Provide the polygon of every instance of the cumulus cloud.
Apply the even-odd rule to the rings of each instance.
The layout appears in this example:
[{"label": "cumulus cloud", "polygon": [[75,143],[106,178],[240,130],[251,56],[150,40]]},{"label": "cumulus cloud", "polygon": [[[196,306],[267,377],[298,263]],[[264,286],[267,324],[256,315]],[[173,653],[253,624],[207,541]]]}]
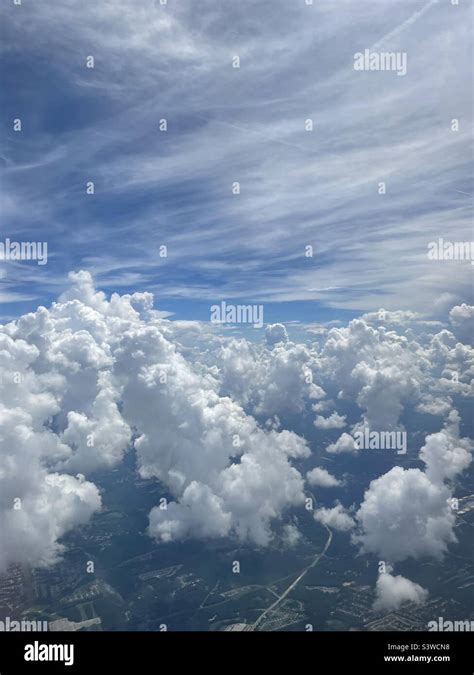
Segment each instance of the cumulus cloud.
[{"label": "cumulus cloud", "polygon": [[92,471],[98,468],[109,468],[117,465],[121,460],[124,452],[131,440],[131,430],[120,414],[117,405],[117,392],[105,384],[107,377],[98,378],[102,386],[91,406],[90,414],[73,411],[69,411],[67,415],[67,425],[61,437],[64,442],[74,449],[71,455],[60,466],[71,471],[77,470]]},{"label": "cumulus cloud", "polygon": [[[186,536],[224,536],[231,532],[243,540],[249,539],[263,546],[271,539],[271,521],[289,507],[301,504],[304,498],[302,477],[289,460],[310,454],[306,442],[290,431],[263,430],[234,400],[218,395],[218,384],[214,378],[197,372],[164,336],[159,325],[138,323],[124,333],[115,353],[115,373],[122,386],[123,413],[128,422],[140,432],[135,444],[141,476],[159,478],[168,488],[176,499],[166,510],[154,509],[150,515],[150,532],[163,541]],[[199,529],[193,520],[198,513],[206,516],[206,525]]]},{"label": "cumulus cloud", "polygon": [[302,413],[308,406],[308,402],[324,398],[325,392],[317,382],[319,364],[317,356],[306,345],[289,342],[279,342],[270,350],[260,345],[251,344],[243,339],[229,341],[223,344],[215,356],[214,365],[218,366],[218,377],[221,385],[220,390],[221,394],[230,396],[255,416],[280,415]]},{"label": "cumulus cloud", "polygon": [[15,339],[0,329],[0,363],[2,375],[0,379],[0,538],[2,542],[0,549],[0,571],[4,571],[9,564],[16,562],[41,566],[53,563],[63,551],[59,539],[74,526],[84,523],[102,504],[97,488],[81,475],[71,475],[53,470],[58,459],[69,456],[72,451],[48,425],[60,410],[61,393],[64,388],[64,380],[58,374],[40,371],[37,375],[33,369],[40,360],[40,351],[37,346],[19,338]]},{"label": "cumulus cloud", "polygon": [[331,454],[339,454],[343,453],[358,454],[358,449],[355,442],[354,438],[348,433],[344,432],[338,439],[335,443],[330,444],[326,449],[327,452]]},{"label": "cumulus cloud", "polygon": [[[363,422],[395,428],[405,406],[414,404],[446,415],[442,431],[428,435],[420,454],[426,471],[396,467],[370,484],[356,517],[358,530],[353,539],[367,552],[383,553],[391,561],[408,556],[441,555],[454,540],[453,515],[447,505],[451,482],[470,462],[470,443],[459,437],[459,416],[442,384],[451,368],[463,369],[463,387],[473,362],[470,350],[446,330],[413,339],[404,323],[412,318],[397,317],[405,335],[356,319],[346,328],[331,329],[321,347],[290,342],[281,324],[269,326],[264,344],[212,335],[202,324],[169,321],[153,308],[153,297],[148,292],[110,296],[96,290],[89,272],[71,274],[71,286],[49,309],[42,307],[0,327],[0,358],[2,369],[0,385],[0,533],[5,544],[0,560],[3,566],[15,560],[47,565],[61,554],[61,537],[74,526],[85,522],[100,506],[99,492],[92,482],[95,470],[117,467],[132,442],[141,476],[162,482],[167,507],[157,506],[150,512],[149,533],[159,541],[230,536],[264,546],[274,538],[274,523],[304,503],[304,480],[297,463],[311,454],[307,440],[285,427],[288,416],[326,409],[334,404],[324,394],[348,398],[363,411]],[[354,521],[339,503],[333,509],[317,509],[315,519],[341,530],[353,529]],[[305,476],[310,484],[333,488],[341,482],[318,466]],[[358,452],[352,436],[344,432],[326,451],[333,454]],[[340,428],[347,420],[335,411],[329,417],[317,416],[316,429]],[[22,508],[14,512],[11,504],[18,498]]]},{"label": "cumulus cloud", "polygon": [[341,531],[348,531],[354,527],[355,523],[353,519],[342,505],[338,502],[335,507],[330,509],[324,508],[317,509],[314,514],[315,520],[336,530]]},{"label": "cumulus cloud", "polygon": [[268,345],[272,346],[280,342],[288,342],[288,336],[287,332],[286,327],[282,324],[277,323],[268,325],[265,330],[265,338]]},{"label": "cumulus cloud", "polygon": [[463,303],[463,304],[455,306],[450,310],[449,315],[450,321],[452,325],[453,331],[457,337],[468,344],[472,344],[474,337],[474,306]]},{"label": "cumulus cloud", "polygon": [[334,401],[330,399],[320,401],[316,404],[312,405],[312,410],[315,412],[324,412],[329,410],[335,406]]},{"label": "cumulus cloud", "polygon": [[388,572],[379,575],[376,585],[376,599],[373,605],[373,609],[377,611],[383,611],[398,610],[403,604],[412,603],[419,605],[425,603],[428,596],[428,591],[419,585],[400,575],[394,576]]},{"label": "cumulus cloud", "polygon": [[[208,466],[207,486],[193,485],[193,502],[190,508],[187,486],[182,493],[177,487],[176,478],[186,484],[191,469],[187,468],[185,473],[173,468],[166,476],[160,471],[160,477],[174,489],[178,496],[179,504],[171,503],[167,510],[153,509],[150,515],[150,531],[162,541],[183,537],[187,532],[196,537],[196,529],[183,530],[179,523],[181,515],[193,523],[197,513],[206,519],[206,524],[197,532],[197,536],[224,536],[232,532],[243,541],[250,541],[263,546],[267,545],[272,538],[271,523],[273,519],[281,516],[288,507],[302,505],[304,500],[303,479],[297,470],[289,464],[288,455],[292,453],[292,443],[297,454],[306,454],[304,446],[296,447],[295,439],[283,437],[279,440],[273,431],[266,439],[263,432],[253,439],[249,439],[249,449],[241,455],[239,463],[227,461],[225,466],[219,471]],[[199,467],[199,473],[205,471],[205,467]],[[285,440],[289,440],[289,447],[285,447]],[[149,465],[146,474],[150,475]],[[163,530],[167,534],[162,537]]]},{"label": "cumulus cloud", "polygon": [[460,420],[459,413],[453,409],[449,414],[444,427],[442,431],[427,436],[424,445],[420,451],[420,458],[426,463],[426,476],[434,483],[440,483],[447,479],[452,479],[468,467],[472,459],[472,443],[467,439],[459,439],[459,426]]},{"label": "cumulus cloud", "polygon": [[[24,515],[36,493],[38,499],[60,503],[60,488],[69,496],[56,516],[41,511],[57,540],[72,524],[82,522],[101,504],[95,486],[70,474],[117,466],[131,442],[133,427],[139,472],[143,477],[160,479],[173,498],[164,510],[155,507],[150,514],[149,534],[164,542],[189,537],[222,537],[230,534],[265,546],[273,536],[272,521],[281,517],[285,510],[304,502],[304,478],[292,465],[292,460],[310,454],[306,441],[290,431],[263,428],[235,401],[219,393],[220,384],[216,371],[188,360],[170,339],[170,325],[153,310],[150,294],[114,295],[109,299],[95,290],[91,276],[85,271],[70,276],[72,285],[50,309],[41,308],[0,330],[5,368],[13,376],[18,370],[20,385],[13,387],[3,378],[4,417],[11,424],[2,426],[4,448],[14,448],[19,461],[22,452],[36,452],[35,461],[27,461],[36,477],[19,485],[19,471],[10,470],[10,492],[4,493],[5,509],[10,508],[13,496],[24,497]],[[287,383],[290,389],[298,383],[309,397],[317,391],[303,381],[307,352],[294,346],[276,362],[287,361],[289,372],[296,370],[297,379]],[[52,560],[58,548],[55,538],[40,537]],[[11,465],[9,453],[4,449],[1,459]],[[14,559],[13,544],[8,544],[9,556]],[[6,514],[5,529],[10,521],[11,513]]]},{"label": "cumulus cloud", "polygon": [[471,346],[459,342],[450,331],[443,329],[432,337],[429,345],[426,350],[426,355],[430,363],[433,380],[433,389],[445,398],[455,395],[472,396],[474,389],[474,350]]},{"label": "cumulus cloud", "polygon": [[356,516],[361,530],[353,536],[354,542],[359,543],[364,551],[378,554],[384,559],[395,562],[410,557],[417,558],[425,556],[440,558],[446,553],[449,544],[457,541],[454,533],[455,515],[449,504],[452,493],[448,483],[470,464],[472,444],[469,439],[459,439],[459,413],[452,409],[441,432],[428,435],[420,452],[420,457],[426,465],[424,472],[419,469],[404,469],[398,466],[371,482]]},{"label": "cumulus cloud", "polygon": [[321,353],[320,361],[327,377],[340,385],[339,398],[346,398],[355,402],[364,410],[364,421],[371,429],[389,431],[398,427],[399,419],[406,403],[414,404],[418,401],[421,384],[426,379],[423,371],[429,368],[429,362],[418,343],[383,326],[373,327],[361,319],[355,319],[345,328],[334,328],[329,332]]},{"label": "cumulus cloud", "polygon": [[75,476],[54,472],[48,469],[50,461],[62,449],[58,437],[41,426],[40,409],[28,411],[0,405],[0,534],[2,544],[0,551],[0,572],[5,570],[11,562],[42,566],[55,562],[63,549],[58,539],[75,526],[85,523],[94,512],[100,509],[101,501],[97,488],[80,474]]},{"label": "cumulus cloud", "polygon": [[442,431],[428,435],[420,452],[420,459],[427,465],[424,472],[419,469],[407,469],[397,466],[370,483],[356,517],[360,529],[353,537],[354,542],[360,544],[364,552],[377,554],[383,559],[394,562],[408,558],[432,557],[440,559],[447,551],[449,544],[457,541],[454,531],[456,517],[450,505],[452,493],[448,482],[463,471],[471,461],[471,443],[466,439],[459,439],[459,415],[456,410],[451,410]]},{"label": "cumulus cloud", "polygon": [[0,517],[0,530],[2,537],[2,547],[0,551],[0,571],[5,571],[10,563],[20,563],[36,566],[47,566],[57,561],[64,548],[58,541],[67,532],[77,526],[86,523],[92,514],[100,508],[101,501],[97,488],[80,474],[75,477],[63,474],[49,473],[40,469],[36,464],[32,464],[26,473],[23,465],[17,470],[9,468],[8,475],[10,482],[8,489],[3,484]]},{"label": "cumulus cloud", "polygon": [[332,475],[326,470],[324,468],[316,467],[307,473],[306,477],[309,484],[314,486],[327,487],[334,487],[339,486],[343,483]]},{"label": "cumulus cloud", "polygon": [[394,562],[410,557],[415,558],[426,556],[441,558],[447,550],[448,545],[456,541],[453,529],[455,521],[455,515],[448,504],[450,490],[442,484],[433,484],[423,471],[416,469],[406,469],[396,466],[387,473],[371,482],[356,516],[359,525],[363,531],[353,536],[354,542],[360,544],[364,552],[377,554],[382,559]]},{"label": "cumulus cloud", "polygon": [[222,499],[215,494],[207,485],[193,481],[185,488],[178,504],[173,502],[167,506],[166,510],[159,507],[153,508],[150,514],[149,533],[157,539],[163,542],[168,542],[186,538],[190,536],[198,538],[221,537],[228,535],[232,524],[231,514],[224,511]]},{"label": "cumulus cloud", "polygon": [[339,415],[337,412],[333,412],[330,416],[326,418],[322,416],[317,416],[314,422],[314,426],[318,428],[325,429],[336,429],[343,428],[346,424],[346,417]]},{"label": "cumulus cloud", "polygon": [[425,394],[420,401],[420,403],[415,407],[418,412],[444,417],[452,408],[453,402],[450,397],[436,397],[430,394]]}]

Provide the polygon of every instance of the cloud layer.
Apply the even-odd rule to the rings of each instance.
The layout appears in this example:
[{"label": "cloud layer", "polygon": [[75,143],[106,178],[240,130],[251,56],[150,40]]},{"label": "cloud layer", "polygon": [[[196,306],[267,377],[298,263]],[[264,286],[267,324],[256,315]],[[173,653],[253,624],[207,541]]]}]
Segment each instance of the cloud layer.
[{"label": "cloud layer", "polygon": [[[1,569],[15,561],[50,565],[61,552],[61,536],[86,521],[100,508],[101,499],[94,481],[94,472],[119,466],[126,451],[133,449],[141,477],[161,482],[163,498],[149,514],[149,534],[162,543],[190,538],[234,537],[241,541],[266,547],[283,524],[284,541],[296,543],[301,537],[291,512],[305,506],[309,487],[340,489],[344,484],[323,467],[303,468],[312,451],[338,460],[343,449],[358,458],[351,433],[369,424],[375,429],[403,429],[402,414],[424,404],[432,416],[439,419],[440,431],[427,434],[418,456],[425,469],[396,466],[371,482],[355,515],[337,502],[334,507],[318,506],[314,513],[315,521],[345,533],[351,531],[353,541],[366,553],[374,553],[392,562],[408,557],[441,556],[456,539],[454,532],[455,514],[449,504],[453,483],[471,462],[471,441],[460,436],[461,416],[451,403],[454,396],[464,399],[471,387],[472,348],[460,342],[444,325],[425,325],[414,315],[385,316],[387,326],[371,315],[352,321],[347,327],[326,330],[315,343],[310,329],[305,343],[291,341],[281,326],[270,326],[261,342],[222,336],[212,324],[171,321],[153,307],[153,298],[149,292],[107,296],[95,288],[88,271],[70,274],[70,286],[49,309],[42,307],[0,327],[1,390],[0,498]],[[315,444],[293,428],[293,421],[306,419],[316,438]],[[310,424],[314,414],[323,410],[336,424]],[[345,420],[350,431],[338,438],[339,420]],[[457,379],[445,377],[451,367],[456,367]],[[342,401],[349,413],[336,410]]]}]

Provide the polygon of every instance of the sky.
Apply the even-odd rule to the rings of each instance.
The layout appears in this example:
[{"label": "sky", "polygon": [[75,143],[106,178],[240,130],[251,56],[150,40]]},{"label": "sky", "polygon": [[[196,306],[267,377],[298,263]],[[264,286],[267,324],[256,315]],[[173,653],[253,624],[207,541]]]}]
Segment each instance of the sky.
[{"label": "sky", "polygon": [[[99,288],[109,292],[153,291],[156,307],[178,319],[209,320],[209,306],[216,302],[263,303],[267,320],[309,323],[345,320],[380,308],[417,311],[428,317],[446,316],[451,307],[470,300],[472,267],[469,261],[432,261],[427,256],[428,243],[441,237],[452,242],[472,240],[471,54],[469,34],[472,8],[468,1],[455,6],[448,0],[316,1],[310,6],[303,0],[219,1],[167,0],[80,2],[75,0],[2,3],[1,181],[2,189],[0,240],[48,242],[48,263],[41,266],[34,261],[0,261],[1,315],[5,320],[48,303],[66,288],[69,271],[88,270]],[[366,50],[406,53],[407,73],[354,70],[354,54]],[[13,120],[21,119],[21,131],[14,131]],[[167,131],[159,130],[162,119],[167,119]],[[160,257],[160,246],[166,246],[167,257]],[[93,181],[94,195],[85,189]]]},{"label": "sky", "polygon": [[[2,4],[1,77],[1,250],[9,242],[47,242],[47,261],[0,259],[0,574],[15,563],[53,566],[64,552],[63,535],[93,518],[103,503],[96,472],[119,468],[126,453],[133,453],[137,476],[157,483],[168,506],[151,508],[146,534],[162,545],[188,539],[231,539],[250,546],[298,545],[303,536],[297,514],[315,490],[314,521],[345,536],[355,555],[366,555],[374,573],[374,606],[396,610],[403,602],[423,603],[437,591],[394,573],[406,559],[441,561],[458,542],[459,523],[450,499],[466,495],[473,448],[470,410],[474,379],[472,268],[471,259],[435,260],[428,256],[432,242],[465,243],[472,239],[472,155],[471,4],[446,0],[414,1],[245,0],[89,1],[24,0]],[[265,309],[260,327],[209,323],[214,303]],[[357,70],[356,58],[393,52],[401,67]],[[375,432],[377,448],[356,446],[354,438]],[[371,470],[362,495],[354,502],[364,465]],[[382,448],[381,434],[401,434],[399,444]],[[380,474],[373,450],[383,453],[386,471]],[[379,577],[374,559],[389,563]]]}]

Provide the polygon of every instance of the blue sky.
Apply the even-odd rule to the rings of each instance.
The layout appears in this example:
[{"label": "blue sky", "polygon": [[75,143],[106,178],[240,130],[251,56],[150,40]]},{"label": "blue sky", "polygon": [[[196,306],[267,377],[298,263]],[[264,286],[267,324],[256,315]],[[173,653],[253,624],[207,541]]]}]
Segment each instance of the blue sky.
[{"label": "blue sky", "polygon": [[[206,320],[213,302],[264,303],[266,321],[316,322],[343,319],[379,308],[413,310],[436,316],[471,297],[472,266],[467,262],[434,262],[427,259],[427,243],[441,236],[452,241],[472,240],[471,50],[470,39],[471,2],[370,0],[339,2],[320,0],[308,7],[303,0],[220,1],[168,0],[166,7],[153,0],[96,2],[23,0],[21,7],[4,2],[1,56],[2,210],[0,240],[48,241],[49,264],[40,267],[34,262],[0,262],[1,315],[6,319],[52,301],[66,286],[70,270],[87,269],[106,292],[153,291],[156,306],[181,318]],[[353,69],[353,54],[366,49],[407,52],[407,75],[390,72],[358,72]],[[95,182],[95,195],[86,195],[86,182]],[[15,118],[22,119],[22,132],[12,131]],[[168,132],[158,131],[161,118],[167,118]],[[167,245],[168,258],[159,258],[159,246]],[[238,180],[242,193],[232,195],[232,184]],[[378,182],[386,182],[387,194],[378,194]],[[459,132],[451,131],[451,119],[459,119]],[[307,245],[314,246],[313,258],[304,257]],[[313,119],[313,132],[304,130],[307,118]],[[94,69],[85,67],[89,55],[95,57]],[[232,68],[233,56],[240,56],[240,68]]]}]

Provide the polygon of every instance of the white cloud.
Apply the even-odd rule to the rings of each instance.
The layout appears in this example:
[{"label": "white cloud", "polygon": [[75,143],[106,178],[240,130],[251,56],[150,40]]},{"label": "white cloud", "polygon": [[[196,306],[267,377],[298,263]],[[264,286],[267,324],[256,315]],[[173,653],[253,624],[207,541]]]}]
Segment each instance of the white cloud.
[{"label": "white cloud", "polygon": [[[167,509],[156,507],[150,513],[150,534],[163,542],[190,537],[234,537],[263,546],[273,540],[273,523],[284,519],[287,512],[304,504],[304,479],[295,463],[311,454],[306,439],[285,428],[285,419],[311,410],[311,402],[326,395],[318,380],[334,397],[338,393],[363,407],[363,422],[396,427],[402,410],[411,405],[432,407],[447,417],[442,431],[428,435],[420,454],[427,470],[394,468],[371,483],[357,514],[358,531],[353,538],[366,551],[384,555],[389,560],[426,555],[440,556],[454,539],[454,516],[446,502],[452,493],[444,481],[451,481],[470,463],[470,442],[459,438],[459,417],[444,389],[445,372],[458,367],[464,385],[473,354],[448,331],[414,337],[410,332],[411,317],[397,316],[402,335],[356,319],[346,328],[331,329],[321,348],[287,341],[268,345],[214,335],[204,324],[168,321],[154,309],[150,293],[107,297],[95,290],[90,273],[71,274],[71,287],[48,309],[41,307],[0,328],[0,358],[3,376],[0,382],[0,413],[4,421],[0,437],[0,483],[8,483],[0,503],[0,523],[6,544],[2,562],[25,559],[43,564],[53,561],[61,550],[60,537],[70,528],[85,521],[101,504],[96,486],[78,475],[118,466],[133,437],[140,475],[162,481],[164,494],[172,495]],[[351,529],[355,522],[339,503],[332,509],[317,509],[316,519],[338,529]],[[330,488],[341,483],[323,468],[316,467],[305,476],[310,484]],[[357,453],[352,435],[344,432],[327,450],[328,454]],[[327,419],[318,415],[316,427],[339,426],[346,419],[334,411]],[[20,497],[24,506],[19,517],[10,511],[13,498]],[[38,511],[38,503],[64,505],[59,514],[48,507]],[[318,410],[333,404],[331,399],[312,406]]]},{"label": "white cloud", "polygon": [[343,453],[358,454],[358,449],[352,436],[345,432],[338,438],[338,440],[334,443],[330,444],[326,449],[327,452],[331,454],[339,454]]},{"label": "white cloud", "polygon": [[419,396],[419,390],[426,378],[424,371],[429,368],[429,362],[421,347],[417,342],[395,332],[386,330],[383,325],[374,328],[361,318],[350,322],[346,328],[335,328],[330,331],[321,353],[321,363],[327,378],[339,383],[341,387],[339,397],[355,401],[364,411],[365,425],[374,430],[391,430],[398,428],[399,418],[405,405],[417,403]]},{"label": "white cloud", "polygon": [[324,400],[322,401],[321,401],[316,404],[312,405],[312,410],[315,412],[324,412],[334,407],[334,405],[335,405],[333,400]]},{"label": "white cloud", "polygon": [[420,403],[416,406],[416,410],[419,412],[443,417],[452,409],[452,399],[449,397],[435,397],[430,394],[424,394],[421,398]]},{"label": "white cloud", "polygon": [[339,486],[343,483],[340,481],[323,468],[315,467],[315,468],[307,472],[306,477],[309,484],[322,487],[334,487]]},{"label": "white cloud", "polygon": [[408,603],[413,603],[419,605],[424,604],[428,596],[428,591],[419,585],[400,575],[394,576],[387,572],[379,575],[376,585],[376,599],[373,605],[373,609],[377,611],[397,611],[404,605]]},{"label": "white cloud", "polygon": [[150,513],[149,533],[155,538],[163,542],[167,542],[191,537],[202,538],[226,537],[230,532],[232,524],[232,518],[230,512],[225,512],[222,499],[215,495],[207,485],[193,481],[184,490],[179,503],[171,502],[165,511],[159,507],[154,507]]},{"label": "white cloud", "polygon": [[449,318],[456,336],[464,342],[471,344],[474,340],[474,306],[463,303],[460,305],[452,307],[449,313]]},{"label": "white cloud", "polygon": [[318,428],[325,429],[338,429],[343,428],[346,424],[346,417],[339,415],[337,412],[333,412],[330,416],[326,418],[322,416],[317,416],[314,422],[314,426]]},{"label": "white cloud", "polygon": [[442,431],[427,436],[419,455],[426,465],[425,473],[419,469],[407,469],[397,466],[370,483],[356,517],[360,529],[353,537],[353,542],[360,544],[364,552],[378,554],[382,559],[394,562],[410,557],[415,558],[430,556],[440,559],[446,553],[449,544],[457,541],[454,531],[456,517],[450,505],[451,489],[445,482],[451,480],[468,466],[471,460],[471,443],[466,439],[459,439],[459,414],[452,409]]},{"label": "white cloud", "polygon": [[355,523],[352,517],[347,512],[341,503],[337,503],[336,506],[330,509],[324,508],[317,509],[314,513],[315,520],[336,530],[341,531],[348,531],[354,527]]},{"label": "white cloud", "polygon": [[2,543],[0,550],[0,571],[4,571],[11,562],[42,566],[55,562],[62,551],[59,539],[73,527],[85,523],[94,512],[100,509],[101,501],[97,488],[80,475],[74,476],[48,471],[48,459],[58,453],[60,443],[55,435],[42,428],[38,418],[33,414],[0,405],[0,536]]},{"label": "white cloud", "polygon": [[[72,287],[48,310],[41,308],[0,330],[6,371],[24,374],[23,384],[13,387],[4,378],[2,393],[6,405],[5,418],[15,425],[4,439],[5,446],[27,451],[30,435],[38,460],[29,463],[37,478],[28,482],[23,513],[27,514],[28,495],[37,493],[41,485],[43,501],[52,490],[47,467],[63,472],[89,472],[118,465],[131,440],[131,427],[137,431],[135,444],[140,475],[161,480],[174,497],[166,510],[153,509],[150,515],[150,534],[162,541],[188,537],[220,537],[232,534],[264,546],[273,538],[272,521],[281,517],[285,510],[304,502],[304,479],[292,465],[292,459],[305,457],[310,453],[305,441],[291,431],[261,428],[233,399],[219,395],[218,371],[188,360],[168,338],[172,333],[171,325],[154,312],[149,294],[113,295],[110,300],[95,290],[89,273],[71,274]],[[84,513],[91,513],[101,504],[95,486],[66,474],[55,481],[55,495],[61,485],[77,509],[77,522],[84,522]],[[277,353],[275,361],[288,366],[278,382],[297,387],[310,398],[316,389],[303,381],[308,354],[304,347],[292,346]],[[58,516],[45,518],[58,537],[76,520],[64,508]],[[7,501],[8,506],[15,495],[22,497],[17,474],[10,476],[12,494]],[[42,536],[53,560],[56,542]],[[73,498],[75,490],[83,499]],[[274,395],[284,398],[275,388]]]},{"label": "white cloud", "polygon": [[47,371],[35,374],[34,367],[41,360],[38,347],[21,339],[14,339],[0,329],[0,537],[2,544],[0,551],[0,571],[4,571],[9,564],[16,562],[33,565],[47,565],[53,563],[63,551],[59,539],[74,526],[84,523],[101,506],[101,499],[95,486],[80,475],[75,476],[57,472],[52,468],[58,459],[68,455],[72,451],[48,426],[48,421],[57,414],[60,408],[60,397],[64,384],[63,378]]},{"label": "white cloud", "polygon": [[265,338],[268,345],[272,346],[280,342],[288,342],[288,335],[285,326],[277,323],[268,325],[265,330]]},{"label": "white cloud", "polygon": [[444,429],[437,433],[431,434],[426,437],[424,446],[420,449],[420,458],[426,463],[426,476],[434,483],[441,483],[446,479],[452,479],[468,467],[472,459],[471,453],[472,443],[467,439],[459,439],[459,413],[453,409],[448,416]]},{"label": "white cloud", "polygon": [[371,482],[360,507],[356,514],[356,519],[361,529],[353,538],[354,542],[360,544],[364,552],[379,555],[380,559],[395,562],[409,557],[418,558],[425,556],[441,558],[447,550],[448,545],[456,541],[453,529],[455,521],[455,515],[448,503],[450,492],[448,488],[441,484],[433,484],[425,474],[418,469],[405,469],[398,466]]},{"label": "white cloud", "polygon": [[270,350],[261,345],[253,345],[244,339],[229,341],[223,344],[215,356],[219,371],[220,387],[221,394],[230,396],[253,414],[257,416],[279,415],[291,413],[303,413],[309,401],[321,399],[326,395],[323,389],[316,383],[319,365],[316,355],[306,345],[289,342],[279,342]]}]

